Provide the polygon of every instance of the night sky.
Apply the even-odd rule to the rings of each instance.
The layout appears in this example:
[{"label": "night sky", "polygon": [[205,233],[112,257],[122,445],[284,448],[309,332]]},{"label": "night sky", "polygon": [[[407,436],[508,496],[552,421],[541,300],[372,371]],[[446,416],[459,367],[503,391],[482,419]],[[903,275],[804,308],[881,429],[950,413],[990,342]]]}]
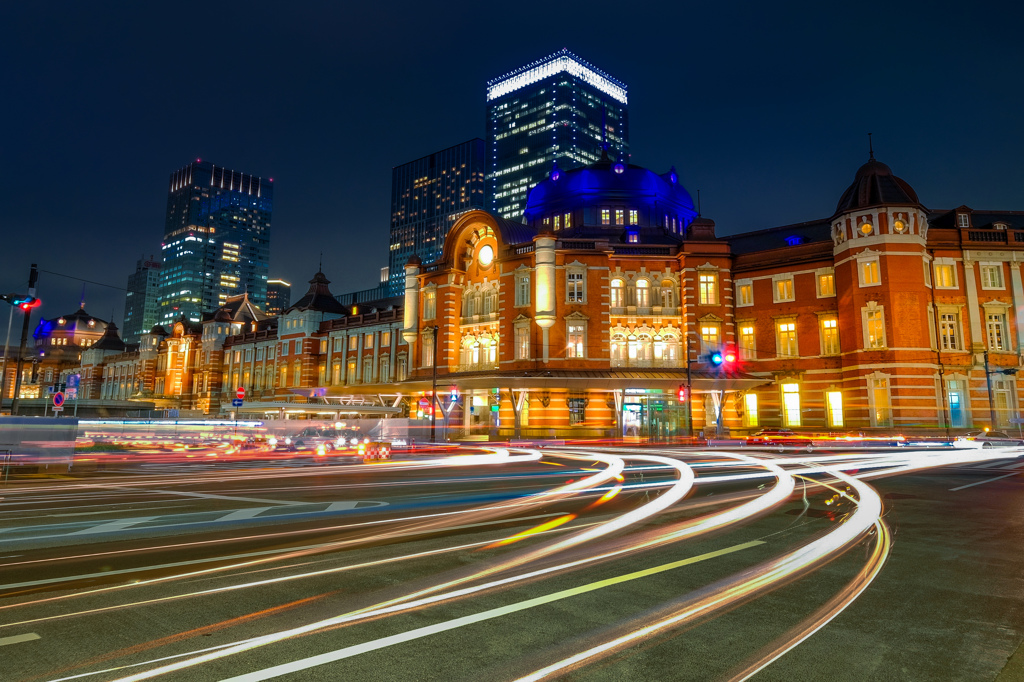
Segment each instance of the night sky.
[{"label": "night sky", "polygon": [[[691,194],[701,189],[704,215],[716,220],[720,235],[827,217],[867,155],[866,132],[873,132],[876,156],[915,188],[926,207],[1024,210],[1024,42],[1019,38],[1024,16],[1020,3],[802,3],[782,10],[777,3],[478,2],[474,3],[138,3],[6,2],[0,10],[0,54],[3,66],[0,155],[0,292],[24,291],[29,266],[123,287],[139,256],[159,253],[169,173],[196,158],[275,180],[270,276],[293,281],[293,299],[303,293],[321,252],[335,294],[374,286],[387,260],[391,167],[485,133],[485,81],[565,47],[628,85],[632,162],[663,173],[673,163]],[[82,282],[43,272],[38,283],[43,315],[53,317],[76,310]],[[85,305],[91,313],[122,323],[124,291],[88,284]]]}]

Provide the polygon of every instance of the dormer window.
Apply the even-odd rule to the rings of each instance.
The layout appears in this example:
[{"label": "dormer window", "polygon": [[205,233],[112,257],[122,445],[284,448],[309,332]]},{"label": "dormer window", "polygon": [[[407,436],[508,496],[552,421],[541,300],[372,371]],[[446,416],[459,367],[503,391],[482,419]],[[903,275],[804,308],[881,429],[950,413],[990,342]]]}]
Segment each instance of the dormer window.
[{"label": "dormer window", "polygon": [[957,224],[959,228],[966,228],[970,227],[969,215],[965,213],[957,213]]},{"label": "dormer window", "polygon": [[798,235],[794,235],[785,238],[786,244],[789,246],[794,246],[802,244],[804,242],[804,238]]},{"label": "dormer window", "polygon": [[638,243],[639,241],[638,233],[634,232],[627,232],[627,243]]},{"label": "dormer window", "polygon": [[993,224],[993,228],[995,229],[1002,230],[1006,230],[1008,226],[1007,225],[1006,223],[1005,223],[998,222]]}]

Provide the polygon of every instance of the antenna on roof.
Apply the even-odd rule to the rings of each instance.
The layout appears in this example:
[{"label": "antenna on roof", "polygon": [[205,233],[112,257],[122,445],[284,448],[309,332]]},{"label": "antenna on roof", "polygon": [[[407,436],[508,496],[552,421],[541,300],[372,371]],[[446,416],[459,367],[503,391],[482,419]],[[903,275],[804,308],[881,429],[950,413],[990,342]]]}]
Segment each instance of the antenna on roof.
[{"label": "antenna on roof", "polygon": [[84,310],[85,298],[85,290],[86,286],[83,282],[82,289],[80,300],[80,308]]},{"label": "antenna on roof", "polygon": [[872,141],[872,133],[868,132],[869,146],[869,154],[870,160],[874,160],[873,148]]},{"label": "antenna on roof", "polygon": [[697,202],[698,204],[697,209],[698,217],[702,216],[701,215],[701,206],[700,189],[698,189],[697,192]]},{"label": "antenna on roof", "polygon": [[319,264],[318,271],[322,273],[322,250],[320,253],[320,259]]}]

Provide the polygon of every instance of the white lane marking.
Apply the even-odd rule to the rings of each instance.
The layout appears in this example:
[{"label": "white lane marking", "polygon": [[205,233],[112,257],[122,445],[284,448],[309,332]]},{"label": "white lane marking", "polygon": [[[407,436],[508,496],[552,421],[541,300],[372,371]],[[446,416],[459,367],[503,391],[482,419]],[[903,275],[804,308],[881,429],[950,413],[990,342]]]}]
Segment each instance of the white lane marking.
[{"label": "white lane marking", "polygon": [[217,518],[216,521],[219,522],[249,519],[254,517],[263,512],[271,509],[274,507],[257,507],[255,508],[241,509],[233,511],[222,517]]},{"label": "white lane marking", "polygon": [[980,481],[961,486],[954,488],[948,490],[953,491],[957,491],[975,486],[984,484],[990,482],[996,481],[1007,477],[1016,476],[1020,474],[1020,472],[1015,472],[993,478]]},{"label": "white lane marking", "polygon": [[1008,469],[1018,469],[1022,467],[1024,467],[1024,462],[1019,462],[1021,463],[1016,464],[1006,467]]},{"label": "white lane marking", "polygon": [[[365,653],[463,627],[586,593],[743,550],[766,543],[760,540],[754,540],[693,557],[583,585],[527,600],[439,623],[337,650],[223,680],[222,682],[256,682],[326,664]],[[122,682],[149,677],[144,673],[137,676],[122,678]]]},{"label": "white lane marking", "polygon": [[34,640],[41,639],[40,635],[33,633],[28,633],[24,634],[2,638],[0,638],[0,647]]},{"label": "white lane marking", "polygon": [[328,512],[353,509],[356,508],[366,508],[373,507],[388,506],[389,503],[381,501],[374,501],[357,500],[353,501],[349,501],[335,502],[330,504],[325,511]]},{"label": "white lane marking", "polygon": [[148,490],[124,487],[118,489],[125,491],[179,496],[222,500],[255,502],[265,504],[284,505],[288,506],[298,504],[290,501],[273,500],[258,498],[241,497],[201,493],[179,491],[163,490]]},{"label": "white lane marking", "polygon": [[122,519],[87,528],[67,534],[65,535],[75,536],[91,534],[115,532],[138,524],[150,521],[160,517],[154,516],[140,517],[128,519]]},{"label": "white lane marking", "polygon": [[[276,549],[208,558],[100,572],[6,584],[0,584],[0,590],[12,589],[64,582],[76,580],[154,570],[221,561],[226,561],[268,555],[285,552],[295,552],[307,550],[333,547],[336,543],[331,542],[289,548],[285,550]],[[561,515],[556,513],[543,514],[467,524],[441,529],[445,531],[452,530],[459,530],[508,523],[529,521],[539,519],[546,519]],[[355,524],[338,528],[349,528],[366,525],[379,525],[379,521],[366,524]]]}]

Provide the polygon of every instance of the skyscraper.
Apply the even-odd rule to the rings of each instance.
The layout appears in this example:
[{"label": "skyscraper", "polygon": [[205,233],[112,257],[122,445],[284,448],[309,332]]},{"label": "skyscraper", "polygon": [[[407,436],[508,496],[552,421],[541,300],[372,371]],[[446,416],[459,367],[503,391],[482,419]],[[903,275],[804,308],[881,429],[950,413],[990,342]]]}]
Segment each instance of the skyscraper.
[{"label": "skyscraper", "polygon": [[281,279],[270,279],[267,283],[267,303],[264,310],[268,316],[275,316],[279,315],[290,306],[290,283]]},{"label": "skyscraper", "polygon": [[449,228],[467,210],[485,207],[485,141],[475,138],[468,141],[393,168],[388,280],[386,296],[400,295],[404,290],[404,265],[414,253],[427,263],[439,257]]},{"label": "skyscraper", "polygon": [[603,144],[607,143],[609,155],[615,160],[628,161],[628,123],[627,90],[624,84],[564,49],[487,83],[488,210],[511,220],[522,220],[528,191],[551,172],[554,164],[566,170],[601,160]]},{"label": "skyscraper", "polygon": [[123,324],[124,332],[123,339],[126,344],[138,344],[142,334],[149,332],[158,321],[158,298],[161,264],[151,255],[148,260],[139,259],[135,273],[128,277]]},{"label": "skyscraper", "polygon": [[251,301],[259,307],[265,306],[269,258],[269,245],[274,182],[198,160],[171,174],[163,243],[163,261],[159,299],[159,319],[163,324],[183,316],[194,321],[200,320],[202,311],[212,311],[226,301],[227,297],[247,292]]}]

